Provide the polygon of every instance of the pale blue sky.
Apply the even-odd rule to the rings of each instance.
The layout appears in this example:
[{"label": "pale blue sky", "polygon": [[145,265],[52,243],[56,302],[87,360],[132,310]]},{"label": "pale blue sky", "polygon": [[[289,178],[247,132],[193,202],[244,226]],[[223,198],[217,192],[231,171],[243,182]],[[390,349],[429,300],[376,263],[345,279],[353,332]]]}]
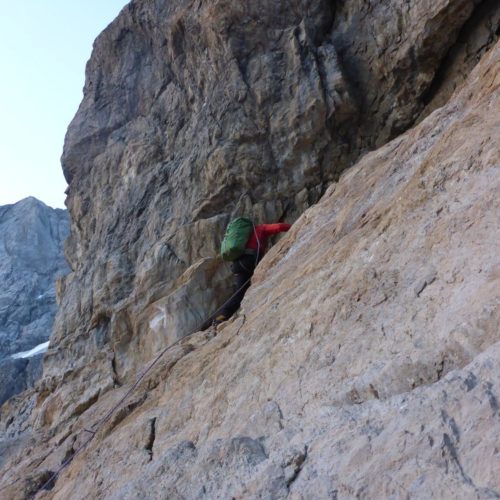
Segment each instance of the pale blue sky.
[{"label": "pale blue sky", "polygon": [[74,115],[82,98],[85,65],[90,56],[93,40],[114,19],[128,0],[0,0],[0,205],[14,203],[28,196],[34,196],[50,206],[64,208],[64,192],[66,185],[60,165],[60,160],[66,128]]}]

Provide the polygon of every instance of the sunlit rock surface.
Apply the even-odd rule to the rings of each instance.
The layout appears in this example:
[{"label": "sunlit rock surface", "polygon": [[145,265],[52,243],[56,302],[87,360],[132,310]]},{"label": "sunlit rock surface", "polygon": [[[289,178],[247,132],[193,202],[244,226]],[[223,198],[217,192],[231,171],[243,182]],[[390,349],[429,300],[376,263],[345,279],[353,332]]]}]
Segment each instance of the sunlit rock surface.
[{"label": "sunlit rock surface", "polygon": [[[17,499],[35,494],[67,460],[73,459],[41,498],[277,498],[416,497],[487,498],[500,495],[498,452],[498,304],[499,54],[496,27],[478,12],[478,1],[387,3],[346,2],[335,9],[324,2],[132,2],[96,42],[88,69],[84,100],[67,134],[63,165],[70,184],[68,202],[73,224],[67,250],[74,271],[59,285],[61,307],[38,388],[4,405],[0,419],[3,492]],[[215,332],[196,333],[167,352],[105,423],[100,423],[159,350],[184,336],[223,300],[227,270],[215,256],[227,218],[245,211],[259,219],[297,221],[260,264],[239,314]],[[475,48],[455,66],[455,43]],[[329,186],[356,158],[378,145]],[[496,19],[497,5],[485,2],[490,18]],[[319,203],[298,216],[324,193]]]}]

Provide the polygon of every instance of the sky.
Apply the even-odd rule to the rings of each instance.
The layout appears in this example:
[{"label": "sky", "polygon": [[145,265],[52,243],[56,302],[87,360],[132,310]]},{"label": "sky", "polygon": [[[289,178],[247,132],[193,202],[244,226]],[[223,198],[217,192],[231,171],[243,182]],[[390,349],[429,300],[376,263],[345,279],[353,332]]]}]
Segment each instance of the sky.
[{"label": "sky", "polygon": [[94,39],[118,14],[129,0],[0,0],[0,205],[12,204],[28,196],[34,196],[50,206],[64,208],[66,183],[61,169],[60,162],[66,129],[76,112],[83,95],[82,91],[85,78],[85,65],[90,56]]}]

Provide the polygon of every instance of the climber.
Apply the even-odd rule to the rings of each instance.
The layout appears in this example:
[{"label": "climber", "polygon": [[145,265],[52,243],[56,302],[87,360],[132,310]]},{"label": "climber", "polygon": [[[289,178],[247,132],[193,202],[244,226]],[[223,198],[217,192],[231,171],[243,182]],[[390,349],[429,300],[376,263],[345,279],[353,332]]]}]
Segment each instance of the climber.
[{"label": "climber", "polygon": [[227,301],[213,320],[212,324],[217,325],[231,317],[238,308],[250,284],[250,280],[258,263],[264,255],[267,247],[268,238],[275,234],[288,231],[291,225],[286,223],[260,224],[255,226],[251,220],[246,218],[237,218],[228,225],[222,245],[221,254],[224,259],[231,261],[231,268],[234,276],[235,292],[231,298]]}]

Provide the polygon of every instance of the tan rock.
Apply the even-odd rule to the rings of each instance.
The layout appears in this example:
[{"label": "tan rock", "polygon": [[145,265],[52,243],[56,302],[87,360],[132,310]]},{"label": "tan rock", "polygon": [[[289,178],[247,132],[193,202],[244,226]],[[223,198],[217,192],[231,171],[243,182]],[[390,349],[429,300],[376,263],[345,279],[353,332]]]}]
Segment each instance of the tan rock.
[{"label": "tan rock", "polygon": [[[400,498],[488,498],[500,495],[497,437],[499,433],[499,300],[500,265],[498,257],[499,126],[499,45],[488,51],[453,98],[414,128],[366,156],[330,186],[320,202],[305,212],[260,264],[239,313],[218,329],[183,337],[204,309],[211,311],[224,286],[225,272],[213,258],[228,215],[247,210],[260,218],[295,213],[318,199],[322,184],[339,173],[331,158],[351,159],[370,144],[383,141],[419,115],[439,61],[473,8],[473,2],[442,2],[417,2],[412,11],[404,4],[352,2],[339,7],[334,18],[320,1],[297,13],[296,4],[254,4],[218,1],[199,5],[132,2],[98,41],[89,69],[84,102],[68,133],[64,167],[71,182],[69,202],[74,224],[69,245],[74,271],[61,285],[61,310],[38,394],[27,394],[2,409],[0,421],[6,455],[0,474],[0,495],[21,499],[36,493],[68,459],[51,491],[38,492],[37,498]],[[354,97],[354,81],[362,91],[373,80],[381,87],[367,94],[370,110]],[[346,146],[341,131],[360,116],[363,122]],[[358,60],[346,71],[347,41],[354,38]],[[210,57],[217,74],[200,72],[200,54]],[[444,40],[434,59],[431,55],[434,40]],[[174,341],[179,342],[158,359],[153,356]],[[323,147],[327,152],[319,169],[317,159]],[[331,89],[322,95],[320,83],[328,81]],[[367,37],[378,43],[362,51]],[[220,127],[207,127],[215,115]],[[107,59],[113,48],[121,57]]]},{"label": "tan rock", "polygon": [[[350,2],[334,7],[325,0],[281,2],[217,0],[194,7],[192,2],[131,2],[97,40],[87,70],[83,101],[67,132],[62,163],[69,186],[67,203],[73,222],[66,252],[74,272],[61,283],[60,308],[52,341],[54,351],[46,360],[45,374],[55,386],[70,384],[76,399],[85,394],[89,377],[102,391],[124,381],[160,344],[191,330],[196,316],[209,316],[222,287],[224,268],[218,270],[213,290],[207,290],[208,300],[195,299],[197,313],[188,313],[174,305],[175,284],[202,260],[215,256],[228,218],[245,212],[259,221],[292,220],[319,199],[328,184],[365,151],[403,131],[420,115],[432,92],[439,93],[442,86],[435,78],[442,61],[479,2],[468,0],[417,1],[411,8],[405,2]],[[143,319],[170,295],[168,318],[179,331],[159,338]],[[492,22],[478,44],[471,43],[470,60],[474,61],[498,37]],[[453,71],[442,85],[463,80]],[[495,4],[485,10],[496,13]]]},{"label": "tan rock", "polygon": [[[500,345],[498,335],[499,313],[498,209],[499,155],[498,71],[500,48],[499,44],[485,56],[458,95],[415,128],[362,160],[329,189],[319,204],[307,211],[260,265],[239,315],[224,326],[214,339],[209,333],[196,334],[165,354],[136,390],[62,473],[52,490],[39,498],[164,498],[227,497],[312,498],[344,497],[489,498],[499,495],[497,436],[500,430],[498,411]],[[128,389],[124,387],[106,393],[73,422],[73,436],[102,417]],[[32,459],[24,457],[9,469],[9,478],[33,470]],[[55,468],[50,455],[36,467],[37,473]],[[54,437],[45,446],[56,446]]]}]

